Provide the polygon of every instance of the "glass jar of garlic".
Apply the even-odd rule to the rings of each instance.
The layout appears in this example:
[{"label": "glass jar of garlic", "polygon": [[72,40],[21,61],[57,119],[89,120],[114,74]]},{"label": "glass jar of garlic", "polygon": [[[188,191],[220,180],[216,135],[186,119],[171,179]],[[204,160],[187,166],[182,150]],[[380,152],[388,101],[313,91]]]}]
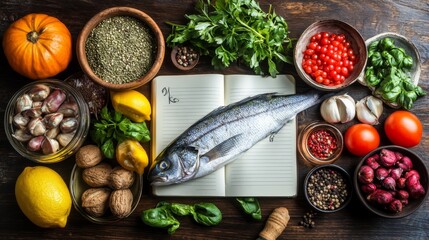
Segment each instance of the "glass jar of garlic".
[{"label": "glass jar of garlic", "polygon": [[26,85],[14,94],[7,105],[5,113],[4,126],[7,137],[13,148],[21,155],[26,158],[39,163],[52,163],[59,162],[73,155],[86,139],[90,124],[90,115],[88,106],[80,92],[69,85],[56,79],[47,79],[35,81]]}]

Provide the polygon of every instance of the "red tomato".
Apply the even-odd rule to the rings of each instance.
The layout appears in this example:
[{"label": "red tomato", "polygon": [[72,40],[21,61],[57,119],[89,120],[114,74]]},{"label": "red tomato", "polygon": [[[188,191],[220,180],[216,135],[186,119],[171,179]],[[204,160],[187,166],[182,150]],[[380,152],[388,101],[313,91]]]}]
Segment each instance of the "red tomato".
[{"label": "red tomato", "polygon": [[412,113],[407,111],[400,110],[394,112],[388,116],[384,124],[384,129],[386,134],[388,138],[393,144],[405,147],[411,147],[415,146],[420,143],[422,137],[423,129],[422,124],[418,117]]},{"label": "red tomato", "polygon": [[367,154],[378,147],[380,143],[380,137],[377,131],[372,125],[366,124],[360,123],[362,124],[356,124],[348,128],[346,132],[344,137],[344,141],[345,145],[349,152],[357,156],[363,156]]}]

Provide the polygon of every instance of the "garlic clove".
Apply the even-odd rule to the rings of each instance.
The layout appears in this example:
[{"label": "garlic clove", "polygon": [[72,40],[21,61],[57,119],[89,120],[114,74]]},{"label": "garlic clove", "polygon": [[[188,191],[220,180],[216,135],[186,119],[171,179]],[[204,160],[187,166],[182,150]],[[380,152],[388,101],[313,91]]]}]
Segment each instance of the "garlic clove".
[{"label": "garlic clove", "polygon": [[337,107],[335,98],[331,97],[333,98],[329,98],[324,101],[323,102],[320,108],[320,112],[323,119],[327,122],[331,123],[335,123],[340,122],[341,118],[340,119],[340,114]]},{"label": "garlic clove", "polygon": [[355,117],[356,113],[355,103],[353,98],[346,94],[343,95],[338,97],[336,103],[337,101],[338,110],[340,114],[340,119],[341,123],[345,123],[350,121]]},{"label": "garlic clove", "polygon": [[373,125],[375,125],[379,123],[378,119],[381,115],[383,111],[383,102],[379,99],[373,96],[367,96],[359,101],[356,105],[357,113],[359,121]]},{"label": "garlic clove", "polygon": [[57,152],[59,149],[59,144],[57,140],[48,138],[45,138],[42,142],[41,147],[43,154],[49,154]]},{"label": "garlic clove", "polygon": [[383,111],[383,104],[382,100],[379,99],[373,96],[369,96],[367,97],[366,98],[366,102],[365,100],[366,105],[373,114],[378,118],[380,117]]}]

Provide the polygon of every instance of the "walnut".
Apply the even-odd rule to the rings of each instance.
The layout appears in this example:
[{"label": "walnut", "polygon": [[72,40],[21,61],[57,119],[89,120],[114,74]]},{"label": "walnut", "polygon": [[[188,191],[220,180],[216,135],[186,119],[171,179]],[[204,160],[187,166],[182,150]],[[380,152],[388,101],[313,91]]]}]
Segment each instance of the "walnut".
[{"label": "walnut", "polygon": [[127,170],[121,167],[115,167],[110,174],[109,178],[110,182],[110,187],[114,189],[123,189],[130,188],[131,186],[134,182],[134,172],[132,171]]},{"label": "walnut", "polygon": [[109,188],[89,188],[83,193],[81,198],[82,204],[82,208],[89,214],[94,217],[99,217],[104,215],[106,211],[108,206],[109,198],[111,191]]},{"label": "walnut", "polygon": [[96,166],[84,169],[82,173],[82,177],[83,179],[89,186],[94,187],[101,187],[108,186],[110,182],[109,177],[112,171],[112,167],[107,163],[101,163],[97,165]]},{"label": "walnut", "polygon": [[119,218],[123,218],[127,216],[131,211],[133,200],[133,195],[130,189],[121,189],[119,190],[114,190],[111,194],[109,203],[110,209],[113,215]]},{"label": "walnut", "polygon": [[102,161],[103,157],[102,153],[99,147],[95,145],[88,145],[81,147],[76,153],[75,157],[76,163],[79,167],[84,168],[92,167],[96,165]]}]

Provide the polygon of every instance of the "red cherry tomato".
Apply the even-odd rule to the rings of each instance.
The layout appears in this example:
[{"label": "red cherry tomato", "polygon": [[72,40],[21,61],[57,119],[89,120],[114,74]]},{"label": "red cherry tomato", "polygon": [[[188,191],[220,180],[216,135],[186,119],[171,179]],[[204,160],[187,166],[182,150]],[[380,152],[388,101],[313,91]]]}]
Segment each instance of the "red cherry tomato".
[{"label": "red cherry tomato", "polygon": [[422,124],[418,117],[412,113],[407,111],[400,110],[394,112],[388,116],[384,124],[384,129],[386,134],[388,138],[393,144],[409,148],[415,146],[419,144],[422,137],[423,129]]},{"label": "red cherry tomato", "polygon": [[344,139],[344,143],[349,152],[357,156],[363,156],[367,154],[378,147],[380,143],[380,137],[377,131],[372,125],[366,124],[360,123],[362,124],[356,124],[348,128],[345,134]]}]

